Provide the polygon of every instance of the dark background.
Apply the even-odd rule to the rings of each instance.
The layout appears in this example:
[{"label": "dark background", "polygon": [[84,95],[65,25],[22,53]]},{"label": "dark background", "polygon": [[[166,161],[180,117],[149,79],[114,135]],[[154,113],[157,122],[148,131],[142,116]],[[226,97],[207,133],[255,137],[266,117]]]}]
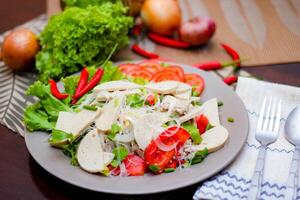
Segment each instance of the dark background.
[{"label": "dark background", "polygon": [[[39,166],[32,158],[27,151],[23,138],[4,127],[0,125],[0,199],[7,199],[72,199],[83,198],[114,199],[191,199],[198,185],[194,185],[183,189],[161,194],[145,196],[119,196],[107,194],[91,192],[68,184],[58,179],[51,175]],[[0,33],[4,32],[37,16],[45,12],[46,8],[46,0],[0,0]],[[284,64],[259,67],[249,67],[246,70],[254,75],[269,81],[288,84],[296,86],[300,86],[300,63]]]}]

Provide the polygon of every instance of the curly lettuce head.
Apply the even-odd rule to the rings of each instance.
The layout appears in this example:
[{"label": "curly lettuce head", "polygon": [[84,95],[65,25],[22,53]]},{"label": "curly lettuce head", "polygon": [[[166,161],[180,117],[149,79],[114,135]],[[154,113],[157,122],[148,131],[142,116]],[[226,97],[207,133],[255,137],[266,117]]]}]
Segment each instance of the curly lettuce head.
[{"label": "curly lettuce head", "polygon": [[68,8],[62,13],[52,17],[40,36],[40,41],[42,48],[36,58],[36,67],[39,72],[39,77],[41,81],[46,82],[50,77],[57,80],[66,75],[79,71],[84,66],[101,64],[111,52],[117,42],[119,49],[128,43],[128,38],[127,36],[129,29],[133,24],[133,19],[125,15],[127,9],[120,3],[105,3],[99,6],[89,6],[84,9],[76,7]]}]

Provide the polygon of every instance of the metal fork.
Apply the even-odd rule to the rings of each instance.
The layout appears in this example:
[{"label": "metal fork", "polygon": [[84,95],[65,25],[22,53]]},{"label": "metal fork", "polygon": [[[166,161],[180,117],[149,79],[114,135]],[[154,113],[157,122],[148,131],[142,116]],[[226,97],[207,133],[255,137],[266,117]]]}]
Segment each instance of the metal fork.
[{"label": "metal fork", "polygon": [[261,144],[256,163],[255,170],[252,179],[248,196],[248,200],[255,200],[259,198],[260,194],[264,168],[266,149],[268,145],[275,142],[278,137],[279,130],[280,126],[281,106],[281,100],[282,99],[278,100],[272,97],[265,97],[261,108],[255,135],[256,139]]}]

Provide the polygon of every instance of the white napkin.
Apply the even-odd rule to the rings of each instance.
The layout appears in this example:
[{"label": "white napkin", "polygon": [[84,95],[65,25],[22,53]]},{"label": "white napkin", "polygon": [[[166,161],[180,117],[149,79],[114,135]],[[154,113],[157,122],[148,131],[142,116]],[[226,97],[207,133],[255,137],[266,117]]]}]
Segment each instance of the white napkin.
[{"label": "white napkin", "polygon": [[[194,195],[194,200],[203,199],[225,199],[234,200],[247,199],[249,188],[257,157],[259,144],[255,139],[255,131],[259,113],[264,96],[271,96],[282,99],[282,110],[281,123],[279,137],[276,142],[268,146],[266,156],[265,168],[263,180],[261,196],[260,199],[272,200],[284,198],[285,187],[294,149],[294,146],[289,143],[284,137],[284,123],[290,111],[300,103],[300,88],[261,81],[249,78],[239,77],[236,91],[244,103],[248,112],[250,127],[247,142],[242,151],[236,160],[219,174],[204,182],[198,189]],[[299,186],[297,199],[300,199],[300,188]]]}]

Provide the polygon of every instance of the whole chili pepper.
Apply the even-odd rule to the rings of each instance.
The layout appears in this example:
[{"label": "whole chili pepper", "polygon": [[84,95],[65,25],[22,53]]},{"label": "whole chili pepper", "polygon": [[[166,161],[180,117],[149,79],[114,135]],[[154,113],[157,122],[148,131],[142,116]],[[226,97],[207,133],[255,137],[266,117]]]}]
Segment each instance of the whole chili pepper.
[{"label": "whole chili pepper", "polygon": [[104,70],[101,68],[99,68],[94,75],[90,81],[82,88],[78,94],[73,96],[73,100],[75,100],[75,102],[81,97],[94,88],[100,81],[102,77]]},{"label": "whole chili pepper", "polygon": [[[236,50],[235,50],[231,47],[230,46],[223,43],[220,44],[223,48],[231,57],[234,61],[236,60],[240,60],[240,57]],[[242,62],[238,62],[237,64],[236,62],[236,66],[239,67],[240,67],[241,63]]]},{"label": "whole chili pepper", "polygon": [[211,70],[217,70],[225,67],[234,65],[235,64],[240,63],[240,60],[234,60],[236,61],[222,62],[224,63],[217,61],[211,61],[203,63],[197,63],[192,66],[194,66],[200,69],[208,71]]},{"label": "whole chili pepper", "polygon": [[60,91],[58,90],[56,82],[54,80],[50,79],[49,81],[51,94],[58,99],[62,100],[63,99],[67,98],[69,95],[65,93],[60,93]]},{"label": "whole chili pepper", "polygon": [[[88,81],[88,77],[89,75],[87,70],[85,66],[81,72],[79,82],[78,82],[76,90],[75,91],[75,95],[74,93],[73,97],[75,96],[78,96],[79,93],[82,89],[87,83]],[[76,99],[74,98],[73,98],[72,103],[73,104],[77,103],[76,102]]]},{"label": "whole chili pepper", "polygon": [[148,37],[155,42],[160,44],[163,45],[176,48],[189,48],[191,45],[188,43],[174,39],[163,36],[152,32],[150,32],[149,34],[148,32]]},{"label": "whole chili pepper", "polygon": [[141,48],[139,45],[135,44],[133,45],[132,46],[132,50],[136,53],[142,56],[147,58],[154,59],[159,58],[159,55],[151,52],[149,52]]},{"label": "whole chili pepper", "polygon": [[224,82],[228,85],[230,85],[236,82],[237,82],[238,78],[237,76],[233,75],[231,76],[229,76],[223,79]]},{"label": "whole chili pepper", "polygon": [[75,96],[77,96],[84,86],[87,84],[88,80],[88,76],[89,76],[88,72],[86,68],[83,68],[83,70],[81,72],[80,78],[75,92]]}]

